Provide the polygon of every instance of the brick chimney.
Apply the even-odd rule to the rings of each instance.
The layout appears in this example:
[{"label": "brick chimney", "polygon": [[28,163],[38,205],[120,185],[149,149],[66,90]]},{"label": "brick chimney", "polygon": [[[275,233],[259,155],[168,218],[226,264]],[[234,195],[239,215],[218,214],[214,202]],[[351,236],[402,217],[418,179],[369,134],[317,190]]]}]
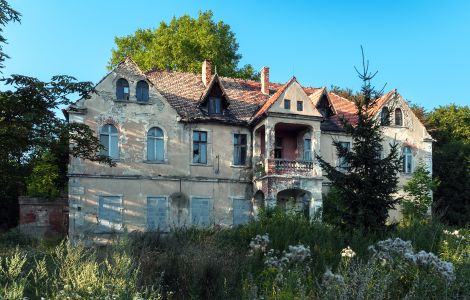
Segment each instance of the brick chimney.
[{"label": "brick chimney", "polygon": [[269,67],[263,67],[261,71],[261,92],[266,95],[269,95]]},{"label": "brick chimney", "polygon": [[202,64],[202,81],[205,86],[207,86],[211,80],[212,78],[211,66],[211,62],[207,60],[204,60]]}]

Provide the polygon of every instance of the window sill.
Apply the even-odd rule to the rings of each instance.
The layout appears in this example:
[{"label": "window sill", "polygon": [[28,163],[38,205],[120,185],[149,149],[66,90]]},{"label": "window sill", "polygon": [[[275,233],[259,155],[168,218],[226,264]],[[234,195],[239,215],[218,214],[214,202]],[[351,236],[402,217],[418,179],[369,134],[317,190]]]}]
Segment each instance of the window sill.
[{"label": "window sill", "polygon": [[209,164],[199,163],[190,163],[190,166],[194,166],[207,167],[211,167],[213,166]]},{"label": "window sill", "polygon": [[115,99],[114,102],[121,103],[132,103],[142,105],[149,105],[153,104],[152,102],[148,101],[145,102],[145,101],[128,100],[121,100]]},{"label": "window sill", "polygon": [[232,168],[245,169],[249,169],[252,168],[248,165],[237,165],[231,164],[230,167]]},{"label": "window sill", "polygon": [[144,160],[143,163],[148,164],[168,164],[168,161],[166,160],[162,161],[158,161]]}]

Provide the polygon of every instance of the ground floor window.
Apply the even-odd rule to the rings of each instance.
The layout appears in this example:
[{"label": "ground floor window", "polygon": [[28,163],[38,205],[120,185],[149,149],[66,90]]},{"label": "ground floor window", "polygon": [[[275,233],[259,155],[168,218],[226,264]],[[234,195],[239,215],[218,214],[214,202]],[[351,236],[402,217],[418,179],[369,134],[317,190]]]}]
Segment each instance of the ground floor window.
[{"label": "ground floor window", "polygon": [[111,232],[122,229],[122,196],[99,196],[98,219],[98,231],[103,232]]},{"label": "ground floor window", "polygon": [[166,230],[168,226],[167,222],[168,214],[168,202],[166,197],[147,197],[147,230]]},{"label": "ground floor window", "polygon": [[233,199],[233,225],[236,225],[245,224],[249,222],[251,215],[251,201],[249,201],[245,199]]},{"label": "ground floor window", "polygon": [[205,226],[209,225],[210,221],[209,216],[209,206],[210,200],[209,198],[195,197],[191,199],[191,223],[194,225]]}]

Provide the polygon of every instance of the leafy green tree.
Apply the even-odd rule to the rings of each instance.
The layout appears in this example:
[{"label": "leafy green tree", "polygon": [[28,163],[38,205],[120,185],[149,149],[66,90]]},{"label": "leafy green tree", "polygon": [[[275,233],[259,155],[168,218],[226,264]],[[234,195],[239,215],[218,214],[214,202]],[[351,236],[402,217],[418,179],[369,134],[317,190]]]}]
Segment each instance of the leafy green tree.
[{"label": "leafy green tree", "polygon": [[380,129],[380,125],[371,112],[381,94],[371,85],[371,81],[377,73],[369,73],[369,62],[365,61],[363,53],[363,69],[360,73],[356,68],[359,77],[363,82],[360,94],[353,98],[357,110],[356,114],[357,124],[351,124],[344,117],[342,121],[345,133],[352,137],[352,146],[350,150],[343,147],[339,141],[333,142],[339,156],[343,157],[347,165],[346,171],[341,170],[319,157],[318,160],[327,177],[331,182],[335,192],[336,210],[340,210],[340,217],[337,225],[346,229],[361,228],[367,231],[383,230],[388,216],[388,211],[398,203],[398,199],[394,198],[393,194],[397,192],[398,174],[401,162],[397,144],[390,145],[390,151],[385,157],[381,158],[383,138]]},{"label": "leafy green tree", "polygon": [[[77,156],[96,161],[113,165],[112,161],[107,157],[96,155],[102,147],[91,129],[83,124],[69,124],[64,120],[60,119],[56,114],[60,107],[70,104],[70,96],[77,96],[87,98],[93,91],[93,84],[89,82],[79,82],[71,76],[54,76],[49,82],[44,82],[32,77],[17,75],[13,75],[0,79],[2,86],[0,92],[0,229],[16,225],[18,210],[17,197],[27,191],[27,180],[29,176],[30,191],[38,190],[38,185],[33,184],[34,180],[38,181],[41,177],[50,183],[55,182],[58,190],[67,186],[66,172],[69,156]],[[10,21],[20,21],[20,14],[11,8],[5,0],[0,0],[0,34],[3,27]],[[1,34],[0,39],[0,68],[4,66],[1,63],[8,57],[2,50],[1,45],[5,43],[5,37]],[[49,153],[56,159],[44,161],[38,158],[44,158],[45,153]],[[50,189],[50,194],[56,194]]]},{"label": "leafy green tree", "polygon": [[454,225],[466,225],[470,224],[470,106],[458,106],[454,104],[449,105],[439,107],[430,112],[427,118],[426,123],[428,130],[436,141],[433,146],[433,175],[439,179],[440,183],[434,195],[433,213],[447,223]]},{"label": "leafy green tree", "polygon": [[4,68],[3,62],[9,57],[3,50],[3,44],[7,44],[7,39],[4,37],[3,32],[3,28],[7,23],[12,22],[20,22],[20,20],[21,14],[15,10],[11,8],[7,1],[5,0],[0,0],[0,69]]},{"label": "leafy green tree", "polygon": [[197,20],[187,15],[178,18],[174,17],[169,24],[162,21],[157,29],[139,29],[133,34],[127,36],[115,38],[116,49],[112,49],[112,55],[108,65],[108,70],[112,68],[127,56],[131,57],[144,72],[154,69],[165,69],[186,72],[200,73],[201,63],[204,59],[210,60],[217,70],[218,74],[223,76],[236,77],[247,79],[259,79],[259,73],[254,71],[253,67],[248,64],[238,70],[238,65],[242,56],[238,51],[239,46],[233,33],[228,25],[221,21],[215,23],[212,11],[199,12]]},{"label": "leafy green tree", "polygon": [[407,194],[401,202],[402,213],[405,221],[409,222],[414,220],[419,221],[425,219],[431,206],[433,198],[432,199],[432,194],[438,185],[438,179],[433,179],[430,173],[422,162],[420,162],[414,171],[411,179],[404,185],[404,190]]},{"label": "leafy green tree", "polygon": [[29,196],[37,197],[52,198],[58,196],[60,191],[58,187],[59,169],[54,156],[49,152],[45,152],[39,160],[35,162],[31,173],[27,179],[27,192]]}]

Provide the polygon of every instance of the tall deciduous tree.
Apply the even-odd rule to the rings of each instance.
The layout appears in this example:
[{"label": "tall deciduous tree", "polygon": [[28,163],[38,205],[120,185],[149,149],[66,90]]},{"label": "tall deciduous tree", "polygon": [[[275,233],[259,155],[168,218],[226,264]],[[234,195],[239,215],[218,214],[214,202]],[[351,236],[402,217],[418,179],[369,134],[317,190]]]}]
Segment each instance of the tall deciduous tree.
[{"label": "tall deciduous tree", "polygon": [[[87,98],[93,91],[93,85],[89,82],[79,82],[71,76],[55,76],[48,82],[44,82],[32,77],[17,75],[11,75],[0,80],[3,86],[0,92],[0,229],[16,225],[18,214],[18,206],[17,201],[18,195],[25,193],[27,182],[30,187],[29,191],[34,194],[46,194],[53,197],[61,188],[67,186],[66,171],[70,155],[84,158],[113,165],[109,157],[101,156],[97,154],[102,147],[91,129],[83,124],[69,124],[57,116],[56,112],[61,105],[66,105],[70,103],[69,97],[78,95]],[[11,8],[5,0],[0,0],[0,68],[4,68],[2,62],[8,57],[3,51],[1,45],[6,42],[5,36],[1,35],[3,27],[10,21],[20,21],[20,14]]]},{"label": "tall deciduous tree", "polygon": [[353,97],[357,111],[357,124],[351,124],[346,119],[342,120],[345,133],[352,137],[352,146],[350,150],[343,147],[339,141],[333,142],[339,156],[343,157],[347,165],[346,170],[341,170],[319,157],[318,160],[327,177],[331,182],[335,191],[336,205],[339,210],[338,225],[345,228],[361,228],[368,231],[380,230],[384,228],[389,209],[393,208],[399,201],[392,195],[397,192],[398,174],[401,162],[397,144],[390,145],[390,152],[382,159],[383,148],[382,143],[383,139],[380,129],[380,125],[371,112],[381,94],[370,84],[377,72],[373,73],[369,72],[369,63],[365,61],[363,53],[363,70],[360,72],[356,69],[360,78],[363,82],[360,94]]},{"label": "tall deciduous tree", "polygon": [[21,14],[15,10],[11,8],[7,1],[5,0],[0,0],[0,70],[4,67],[3,63],[5,59],[10,57],[3,51],[3,46],[7,41],[3,34],[3,27],[8,23],[13,21],[14,22],[20,22],[20,20]]},{"label": "tall deciduous tree", "polygon": [[238,51],[239,46],[233,33],[228,25],[221,21],[215,23],[212,11],[200,12],[197,20],[187,15],[178,18],[174,17],[169,24],[162,21],[157,29],[140,29],[128,36],[115,37],[116,49],[112,49],[112,55],[108,65],[110,70],[127,56],[131,57],[144,72],[154,69],[164,69],[196,73],[200,72],[201,62],[205,59],[211,60],[219,75],[249,79],[259,79],[259,73],[254,71],[253,67],[249,64],[238,69],[239,62],[242,56]]},{"label": "tall deciduous tree", "polygon": [[439,178],[440,183],[434,195],[434,212],[436,216],[441,217],[443,221],[455,225],[461,225],[470,224],[470,106],[460,106],[452,105],[442,106],[435,109],[427,115],[426,124],[428,129],[433,137],[436,141],[433,147],[433,175]]}]

